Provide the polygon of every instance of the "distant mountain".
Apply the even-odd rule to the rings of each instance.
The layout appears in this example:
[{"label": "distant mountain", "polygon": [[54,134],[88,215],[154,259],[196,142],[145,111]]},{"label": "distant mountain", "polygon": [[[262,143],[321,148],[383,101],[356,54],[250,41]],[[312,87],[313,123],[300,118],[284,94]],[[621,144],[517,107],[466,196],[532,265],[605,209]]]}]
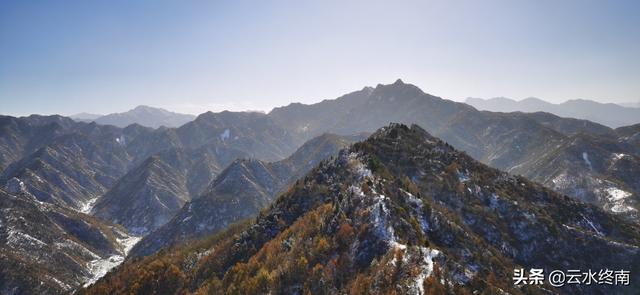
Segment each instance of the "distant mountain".
[{"label": "distant mountain", "polygon": [[125,230],[112,225],[107,225],[90,216],[56,205],[40,202],[32,195],[27,192],[24,183],[13,177],[4,189],[0,189],[0,207],[2,211],[0,217],[0,294],[46,294],[69,293],[81,286],[92,282],[104,274],[112,267],[123,261],[128,251],[137,238],[127,235]]},{"label": "distant mountain", "polygon": [[[295,104],[275,109],[267,115],[258,113],[208,112],[178,128],[164,128],[152,130],[136,125],[123,129],[110,126],[72,122],[69,118],[33,116],[21,118],[3,117],[0,122],[0,164],[5,165],[0,182],[16,176],[22,179],[34,194],[42,200],[49,199],[67,203],[78,209],[99,196],[104,195],[127,171],[139,165],[149,156],[156,155],[175,169],[186,181],[190,199],[198,196],[217,174],[237,158],[254,158],[266,161],[278,161],[289,155],[305,141],[326,132],[347,135],[364,131],[371,132],[391,121],[416,123],[487,164],[531,178],[559,191],[610,208],[616,206],[610,201],[619,198],[609,193],[623,191],[627,212],[637,211],[638,198],[636,175],[625,177],[611,169],[591,169],[580,156],[584,152],[591,154],[586,147],[598,145],[600,152],[594,153],[607,159],[615,159],[617,154],[629,156],[633,164],[640,155],[632,136],[625,140],[619,138],[617,131],[602,125],[585,120],[559,117],[548,113],[504,113],[480,112],[467,105],[446,100],[424,93],[417,87],[398,80],[393,84],[367,87],[334,100],[327,100],[311,105]],[[569,152],[565,149],[578,134],[586,134],[581,142],[598,141],[584,145],[585,149],[562,157],[575,167],[559,178],[571,178],[570,187],[536,171],[553,172],[558,158],[549,156]],[[636,168],[628,167],[620,171],[633,172]],[[529,100],[533,105],[537,100]]]},{"label": "distant mountain", "polygon": [[547,274],[556,269],[630,269],[631,281],[637,280],[640,263],[640,226],[597,208],[561,195],[528,180],[487,167],[416,126],[393,124],[376,132],[367,140],[341,152],[333,159],[321,163],[281,195],[252,221],[233,226],[225,232],[144,258],[130,261],[79,294],[150,293],[288,294],[470,294],[474,292],[485,294],[634,294],[640,292],[639,285],[621,286],[574,284],[558,289],[545,284],[514,286],[513,269],[541,268]]},{"label": "distant mountain", "polygon": [[620,105],[624,107],[636,108],[640,108],[640,102],[631,102],[629,103],[617,103]]},{"label": "distant mountain", "polygon": [[[608,127],[585,120],[559,117],[549,113],[502,113],[479,111],[468,105],[439,98],[425,93],[416,86],[398,80],[393,84],[368,87],[333,100],[328,100],[312,105],[295,104],[275,109],[269,114],[276,122],[287,127],[293,135],[304,138],[327,132],[346,134],[362,131],[370,132],[387,124],[391,121],[409,124],[417,124],[484,163],[494,167],[522,175],[566,194],[620,213],[636,219],[640,195],[636,188],[640,185],[637,163],[640,150],[619,138],[619,133]],[[590,160],[602,165],[586,165],[581,153],[586,153]],[[528,104],[538,104],[539,100],[529,99]],[[616,161],[620,155],[624,155],[624,161]],[[625,176],[619,171],[624,171],[632,177]]]},{"label": "distant mountain", "polygon": [[77,124],[72,120],[68,118],[60,116],[48,116],[31,115],[31,116],[18,118],[9,116],[0,116],[0,170],[4,170],[12,163],[33,152],[47,144],[60,135],[71,132]]},{"label": "distant mountain", "polygon": [[[137,157],[145,156],[130,153],[124,142],[150,130],[135,124],[124,130],[111,126],[104,126],[93,123],[77,123],[67,118],[55,119],[54,123],[42,126],[32,123],[32,118],[12,118],[13,122],[26,122],[24,129],[8,130],[0,135],[0,140],[16,140],[16,144],[8,145],[12,153],[20,154],[22,158],[10,164],[0,175],[0,185],[14,177],[21,179],[26,185],[29,191],[41,201],[65,205],[78,210],[107,191],[131,166]],[[27,144],[21,147],[21,143]]]},{"label": "distant mountain", "polygon": [[204,194],[188,203],[179,211],[171,221],[144,238],[131,252],[131,256],[138,256],[149,255],[167,246],[218,232],[225,229],[234,222],[253,216],[270,204],[274,197],[283,189],[305,174],[320,162],[336,155],[339,150],[365,137],[359,135],[355,136],[339,136],[331,134],[324,134],[307,142],[288,158],[281,161],[270,163],[253,159],[242,159],[234,161],[219,175]]},{"label": "distant mountain", "polygon": [[224,112],[219,114],[209,113],[202,114],[195,120],[175,129],[158,130],[130,142],[131,149],[137,150],[138,144],[143,149],[152,148],[143,152],[152,156],[134,167],[125,175],[96,203],[91,212],[96,216],[124,226],[133,233],[145,235],[161,226],[170,220],[186,202],[200,195],[216,176],[227,166],[239,158],[254,158],[264,160],[280,160],[293,148],[292,140],[283,129],[273,123],[266,115],[258,113],[238,113]]},{"label": "distant mountain", "polygon": [[634,148],[617,140],[579,134],[565,138],[557,147],[546,152],[532,157],[520,165],[507,170],[512,173],[524,175],[533,180],[537,181],[566,194],[577,197],[584,201],[597,204],[606,209],[618,213],[623,213],[632,218],[637,218],[640,201],[640,182],[637,177],[640,173],[640,156],[634,152]]},{"label": "distant mountain", "polygon": [[73,114],[75,115],[70,115],[69,118],[79,121],[87,121],[89,122],[99,118],[100,117],[104,116],[102,115],[83,112],[84,113]]},{"label": "distant mountain", "polygon": [[484,110],[498,112],[513,112],[517,111],[530,113],[533,112],[549,112],[561,117],[566,117],[589,120],[595,122],[614,128],[640,123],[640,108],[624,106],[611,103],[601,103],[589,100],[570,100],[560,104],[554,104],[535,98],[529,98],[519,101],[514,100],[507,98],[494,98],[490,99],[472,98],[466,98],[466,103],[475,107],[480,110]]},{"label": "distant mountain", "polygon": [[171,112],[164,109],[141,105],[133,109],[126,112],[108,114],[103,116],[83,113],[77,115],[71,116],[71,118],[82,121],[90,122],[93,121],[102,125],[111,125],[119,127],[125,127],[132,124],[139,124],[148,127],[157,128],[162,126],[169,127],[178,127],[196,118],[194,115]]},{"label": "distant mountain", "polygon": [[42,201],[67,205],[78,210],[105,193],[115,185],[118,179],[153,155],[157,155],[177,169],[178,173],[186,173],[185,177],[190,194],[199,194],[221,170],[237,158],[248,157],[271,161],[283,159],[295,150],[297,141],[264,114],[223,112],[218,114],[206,113],[179,128],[153,129],[134,124],[123,129],[114,126],[80,122],[58,116],[43,117],[35,116],[18,118],[10,117],[0,117],[0,164],[3,171],[0,175],[0,185],[13,177],[18,177],[26,184],[29,191]]},{"label": "distant mountain", "polygon": [[[196,238],[220,231],[233,222],[253,215],[272,202],[275,196],[292,184],[308,183],[306,172],[331,155],[344,143],[344,136],[364,132],[373,132],[391,122],[414,123],[485,164],[525,177],[571,197],[594,204],[610,213],[628,219],[638,221],[640,178],[640,124],[613,129],[587,120],[564,118],[548,113],[500,113],[478,110],[466,104],[453,102],[425,93],[417,87],[399,80],[392,84],[367,87],[339,98],[309,105],[297,103],[275,109],[268,114],[249,112],[205,113],[177,128],[152,128],[133,123],[125,128],[77,121],[59,116],[0,117],[0,187],[20,181],[25,193],[48,206],[55,206],[79,216],[87,216],[82,212],[95,212],[96,226],[117,227],[121,233],[151,234],[132,256],[146,255],[182,239]],[[74,268],[78,283],[88,278],[81,268]],[[33,248],[32,255],[46,255],[49,248]],[[11,210],[18,203],[6,202],[0,210]],[[420,159],[397,158],[398,165]]]},{"label": "distant mountain", "polygon": [[[59,116],[0,117],[0,186],[10,185],[18,178],[25,193],[33,197],[35,202],[62,210],[64,215],[90,219],[97,227],[112,226],[112,220],[127,226],[118,228],[119,236],[128,238],[128,231],[146,235],[145,226],[154,229],[170,219],[191,196],[200,194],[222,169],[239,157],[253,157],[266,160],[281,160],[295,150],[297,141],[264,114],[223,112],[218,114],[207,113],[179,128],[165,128],[153,129],[136,124],[123,128],[93,123],[78,122]],[[110,256],[99,255],[87,261],[77,260],[81,267],[65,265],[55,271],[76,278],[60,280],[70,286],[67,290],[51,289],[50,293],[64,293],[77,288],[79,283],[102,276],[107,270],[106,266],[113,267],[123,261],[124,251]],[[7,286],[30,293],[38,281],[33,278],[42,273],[22,268],[8,268],[16,271],[13,277],[21,280],[7,279],[8,284],[0,286],[0,290]],[[46,247],[30,248],[28,257],[45,256],[57,250]],[[26,222],[35,223],[42,221],[42,214],[25,216]],[[3,212],[13,211],[18,202],[1,203]],[[85,269],[94,261],[100,268],[93,273]],[[90,211],[94,206],[99,219],[81,213]],[[129,248],[138,240],[126,238]],[[39,239],[37,232],[23,232]],[[5,230],[5,223],[0,223],[0,230]],[[59,262],[48,261],[52,266]]]}]

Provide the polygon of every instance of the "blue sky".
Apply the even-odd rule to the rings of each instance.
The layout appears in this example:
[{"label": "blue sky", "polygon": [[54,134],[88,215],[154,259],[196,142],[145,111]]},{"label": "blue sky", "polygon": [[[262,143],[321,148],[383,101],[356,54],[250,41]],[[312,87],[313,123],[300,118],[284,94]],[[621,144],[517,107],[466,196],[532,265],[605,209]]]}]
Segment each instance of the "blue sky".
[{"label": "blue sky", "polygon": [[519,99],[533,96],[554,102],[580,98],[611,102],[632,102],[640,100],[640,1],[381,1],[39,1],[0,0],[0,114],[58,113],[67,115],[81,112],[106,113],[126,110],[140,104],[158,106],[181,112],[200,113],[209,110],[268,110],[294,101],[309,103],[330,99],[365,86],[392,82],[399,77],[429,93],[451,99],[504,96]]}]

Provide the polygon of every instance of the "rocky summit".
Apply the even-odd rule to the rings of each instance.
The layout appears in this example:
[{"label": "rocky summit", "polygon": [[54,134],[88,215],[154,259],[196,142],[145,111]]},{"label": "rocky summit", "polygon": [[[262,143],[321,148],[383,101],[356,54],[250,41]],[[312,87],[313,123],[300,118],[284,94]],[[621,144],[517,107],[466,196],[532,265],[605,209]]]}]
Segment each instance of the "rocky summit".
[{"label": "rocky summit", "polygon": [[[135,123],[124,127],[77,121],[59,115],[18,117],[0,116],[0,184],[8,196],[29,196],[2,203],[2,210],[15,217],[0,225],[8,254],[17,240],[12,228],[43,242],[43,247],[19,248],[8,258],[10,278],[4,286],[19,293],[39,293],[45,285],[53,293],[72,292],[102,276],[127,258],[133,261],[184,250],[185,242],[211,246],[232,231],[243,232],[257,215],[264,219],[283,194],[318,177],[312,172],[327,165],[338,168],[345,159],[339,151],[375,132],[374,137],[349,149],[373,176],[367,186],[378,185],[375,191],[395,201],[396,192],[386,186],[399,179],[414,190],[401,188],[439,211],[482,247],[496,247],[504,258],[519,266],[530,266],[531,255],[562,262],[561,255],[552,256],[551,241],[581,240],[596,228],[594,236],[618,245],[634,246],[620,252],[629,254],[628,262],[636,258],[627,252],[636,245],[615,235],[635,229],[628,222],[639,224],[640,169],[639,124],[614,129],[588,120],[561,117],[548,113],[493,113],[425,93],[418,87],[399,80],[391,84],[381,84],[313,104],[294,103],[268,112],[206,112],[177,127],[148,128]],[[72,240],[95,255],[55,264],[57,269],[45,271],[66,287],[29,270],[40,266],[51,253],[77,255],[55,247],[55,243],[63,243],[35,229],[42,227],[64,240],[72,234],[56,220],[47,223],[54,210],[85,226],[92,234],[75,236]],[[563,196],[564,211],[573,212],[585,207],[584,219],[574,220],[547,208],[516,215],[510,214],[545,204],[538,200],[526,202],[543,194]],[[451,286],[461,285],[464,290],[494,290],[458,282],[486,279],[489,272],[476,274],[476,266],[457,262],[467,268],[449,273]],[[380,128],[402,134],[393,146],[406,151],[400,154],[383,145]],[[522,219],[537,225],[536,231],[509,232],[512,225],[524,226]],[[341,191],[329,190],[322,193],[347,194],[343,189],[362,186],[346,179]],[[411,141],[414,133],[430,140],[434,147]],[[284,223],[268,230],[277,233],[293,224]],[[408,127],[409,134],[390,121],[421,127]],[[505,188],[498,180],[517,182],[519,186]],[[108,242],[98,249],[92,243],[103,237]],[[372,155],[373,150],[361,150],[365,145],[380,148],[380,153]],[[507,267],[491,273],[503,280]],[[431,232],[432,246],[444,232]],[[441,150],[457,161],[441,157],[432,150]],[[347,282],[342,282],[329,292],[345,290]],[[205,286],[190,282],[189,291]],[[364,275],[361,265],[349,271]],[[17,267],[15,258],[32,268]],[[220,270],[216,277],[224,282],[225,271]],[[438,163],[452,165],[443,172]],[[458,181],[444,177],[456,173]],[[327,238],[338,234],[327,230]],[[289,290],[295,294],[304,286]],[[505,291],[514,286],[499,285]],[[522,187],[536,189],[519,192]],[[263,244],[253,245],[257,252]],[[347,215],[352,221],[360,217]],[[379,179],[390,179],[380,185]],[[373,169],[379,164],[386,169]],[[407,149],[413,144],[417,150]]]},{"label": "rocky summit", "polygon": [[228,230],[201,240],[152,255],[127,262],[81,293],[86,294],[146,293],[310,294],[389,294],[470,294],[479,292],[489,294],[633,294],[639,291],[637,285],[628,286],[576,285],[554,288],[547,283],[515,286],[513,282],[514,269],[541,269],[546,272],[557,269],[625,269],[631,271],[631,280],[636,280],[640,256],[640,226],[604,210],[555,192],[522,177],[511,175],[478,162],[417,126],[392,124],[377,131],[366,140],[341,151],[337,157],[323,161],[292,185],[253,220],[231,226]]},{"label": "rocky summit", "polygon": [[324,134],[307,142],[288,158],[280,161],[270,163],[254,159],[241,159],[233,162],[219,175],[204,194],[186,204],[168,223],[154,231],[139,242],[132,250],[131,255],[135,257],[152,254],[169,246],[216,233],[225,229],[235,222],[254,216],[262,209],[268,206],[280,191],[306,173],[322,161],[336,155],[341,150],[363,136],[339,136],[332,134]]}]

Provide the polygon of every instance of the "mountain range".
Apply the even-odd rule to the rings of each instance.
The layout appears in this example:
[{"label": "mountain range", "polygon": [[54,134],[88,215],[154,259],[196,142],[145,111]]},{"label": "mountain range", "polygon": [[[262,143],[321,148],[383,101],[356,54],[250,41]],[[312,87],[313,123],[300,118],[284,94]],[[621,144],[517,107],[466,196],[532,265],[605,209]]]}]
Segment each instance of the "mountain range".
[{"label": "mountain range", "polygon": [[185,241],[213,234],[225,229],[232,223],[251,217],[270,204],[274,197],[282,190],[302,176],[322,161],[336,155],[338,151],[357,141],[365,138],[361,135],[349,136],[339,136],[331,134],[324,134],[307,142],[289,157],[283,160],[270,163],[253,159],[239,159],[230,164],[212,183],[206,193],[187,204],[180,210],[170,222],[150,234],[134,247],[131,256],[143,256],[151,254],[165,247]]},{"label": "mountain range", "polygon": [[0,272],[0,294],[68,293],[85,284],[89,284],[102,276],[112,267],[122,262],[130,249],[139,238],[129,236],[124,229],[112,224],[107,224],[95,218],[56,204],[41,202],[27,191],[25,185],[19,180],[13,177],[4,188],[0,188],[0,204],[2,211],[0,218],[0,261],[2,265]]},{"label": "mountain range", "polygon": [[[584,256],[600,251],[617,251],[629,257],[626,261],[611,253],[596,260],[622,267],[636,255],[640,181],[640,123],[615,129],[587,120],[561,117],[550,113],[501,113],[480,111],[468,105],[430,95],[415,86],[399,80],[391,84],[367,87],[334,99],[310,105],[295,103],[265,113],[247,112],[207,112],[177,127],[151,128],[134,123],[122,127],[74,120],[60,116],[0,117],[0,187],[4,187],[2,209],[7,218],[0,225],[0,241],[7,245],[18,236],[22,251],[0,247],[0,256],[9,266],[2,274],[0,292],[35,293],[67,293],[89,284],[125,259],[125,265],[88,291],[110,290],[115,293],[134,290],[112,282],[137,278],[141,287],[159,277],[123,277],[144,262],[165,269],[180,290],[232,290],[250,283],[244,275],[224,279],[227,271],[254,261],[264,262],[270,278],[289,269],[278,270],[262,256],[252,257],[279,234],[295,235],[278,238],[271,246],[282,245],[287,253],[273,252],[280,260],[294,254],[296,263],[316,265],[320,258],[335,263],[315,270],[334,277],[323,292],[334,293],[351,286],[383,288],[371,282],[392,282],[370,274],[391,270],[377,263],[396,255],[408,255],[408,264],[393,275],[393,282],[403,282],[395,292],[450,288],[450,283],[463,289],[482,289],[491,294],[498,288],[516,293],[504,280],[512,265],[533,266],[537,258],[545,268],[570,260],[586,267]],[[67,237],[93,254],[80,259],[56,260],[55,267],[34,271],[61,250],[50,245],[65,242],[52,237]],[[321,256],[299,258],[299,251],[313,252],[316,246],[305,242],[315,232],[326,239],[320,248],[329,247]],[[54,211],[73,219],[80,233],[66,229],[50,216]],[[477,257],[472,264],[465,253],[478,253],[480,248],[490,249],[495,261]],[[289,278],[290,294],[307,288],[303,278]],[[321,222],[321,231],[307,232],[295,222]],[[547,254],[556,239],[569,257]],[[448,260],[428,263],[418,257],[445,253]],[[390,226],[395,234],[395,240],[376,235]],[[411,209],[421,201],[435,216]],[[20,234],[12,235],[11,227],[40,241],[44,246]],[[384,219],[384,228],[369,220],[375,216]],[[346,241],[337,240],[344,223],[342,233],[354,236]],[[528,238],[511,226],[526,227]],[[223,254],[210,250],[234,246]],[[415,282],[419,279],[431,281],[428,286]],[[342,264],[348,272],[334,272]],[[80,254],[61,251],[71,258]],[[386,216],[385,209],[393,208],[393,214]],[[101,248],[94,245],[96,240],[103,240]],[[374,135],[362,143],[367,133]]]},{"label": "mountain range", "polygon": [[633,104],[629,104],[623,105],[611,103],[602,103],[590,100],[579,99],[571,100],[558,104],[550,103],[540,99],[531,97],[518,101],[512,99],[501,97],[488,99],[476,98],[467,98],[464,102],[480,110],[484,110],[498,112],[524,112],[528,113],[539,112],[546,112],[554,114],[561,117],[583,119],[598,123],[614,128],[640,123],[640,108]]},{"label": "mountain range", "polygon": [[[614,129],[585,120],[559,117],[549,113],[501,113],[478,111],[470,106],[426,94],[416,86],[398,80],[393,84],[368,87],[333,100],[328,100],[312,105],[295,104],[275,109],[269,114],[276,122],[289,127],[290,132],[304,139],[325,132],[348,134],[361,131],[372,132],[390,122],[416,124],[487,165],[522,175],[558,191],[613,211],[622,211],[636,219],[639,199],[637,190],[639,181],[621,175],[636,175],[638,169],[640,152],[629,140],[637,137],[636,129]],[[564,169],[565,165],[558,162],[562,159],[571,164],[571,169]]]},{"label": "mountain range", "polygon": [[[266,115],[257,113],[207,113],[179,128],[152,129],[135,124],[125,128],[74,121],[60,116],[0,117],[0,161],[3,171],[0,180],[3,186],[19,182],[21,190],[36,203],[60,208],[67,217],[72,211],[78,227],[93,221],[99,227],[117,227],[122,241],[129,241],[126,247],[114,242],[111,248],[117,247],[118,251],[97,250],[87,246],[82,246],[95,255],[86,254],[83,259],[47,260],[52,252],[64,255],[58,248],[41,247],[29,248],[20,253],[30,252],[22,259],[52,263],[56,268],[33,271],[38,265],[26,267],[10,259],[3,271],[7,274],[0,287],[3,293],[38,293],[46,288],[46,293],[66,293],[92,281],[123,260],[127,250],[145,234],[166,222],[179,210],[182,204],[205,189],[216,174],[236,159],[254,157],[268,161],[280,160],[294,151],[296,147],[285,131],[274,125]],[[46,230],[46,226],[58,228],[57,223],[41,224],[46,220],[43,214],[22,214],[17,202],[4,202],[2,209],[7,216],[17,216],[20,226],[30,229],[41,228],[46,232],[57,233],[52,237],[65,238],[64,232]],[[79,234],[73,238],[75,243],[86,245],[96,238],[94,234]],[[11,223],[0,224],[6,246],[11,240]],[[36,232],[24,232],[50,247],[57,243],[51,238],[41,239]],[[118,242],[106,229],[97,232],[100,238]],[[0,256],[12,258],[11,249],[1,248]]]},{"label": "mountain range", "polygon": [[625,107],[636,108],[640,108],[640,102],[629,102],[627,103],[618,103],[622,106]]},{"label": "mountain range", "polygon": [[158,128],[162,126],[167,127],[178,127],[195,119],[194,115],[171,112],[161,108],[157,108],[148,106],[140,105],[129,111],[121,113],[114,113],[105,115],[101,115],[86,113],[80,113],[69,117],[75,120],[86,122],[95,122],[102,125],[111,125],[124,128],[125,127],[132,124],[137,124],[148,127],[154,128]]},{"label": "mountain range", "polygon": [[[377,131],[369,139],[341,151],[337,157],[321,163],[282,194],[253,220],[239,224],[213,237],[140,259],[130,260],[80,294],[146,293],[305,294],[389,294],[501,293],[518,294],[555,293],[554,288],[546,284],[518,287],[513,284],[512,275],[515,268],[538,268],[548,271],[570,267],[578,269],[597,268],[630,269],[634,281],[640,260],[640,226],[593,206],[559,194],[521,177],[513,176],[480,163],[418,127],[393,124]],[[638,287],[570,285],[561,290],[567,294],[588,294],[638,292]]]}]

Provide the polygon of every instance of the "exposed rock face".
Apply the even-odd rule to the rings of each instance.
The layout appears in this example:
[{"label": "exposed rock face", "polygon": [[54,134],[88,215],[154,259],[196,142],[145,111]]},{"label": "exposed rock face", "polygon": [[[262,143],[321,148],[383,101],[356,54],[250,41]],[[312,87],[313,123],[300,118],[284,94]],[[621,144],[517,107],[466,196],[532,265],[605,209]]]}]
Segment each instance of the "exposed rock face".
[{"label": "exposed rock face", "polygon": [[640,181],[634,176],[640,174],[640,158],[637,154],[633,154],[633,149],[626,144],[612,139],[600,138],[583,134],[571,136],[559,143],[557,147],[548,151],[537,158],[532,158],[520,165],[507,170],[512,173],[524,175],[549,187],[584,201],[595,204],[613,213],[620,214],[637,221],[640,197]]},{"label": "exposed rock face", "polygon": [[[306,137],[325,132],[344,134],[363,131],[371,132],[393,121],[419,125],[429,132],[445,140],[458,149],[491,166],[521,175],[576,198],[637,220],[638,205],[640,194],[637,190],[638,183],[639,155],[637,129],[630,126],[616,130],[590,121],[560,117],[547,113],[496,113],[477,110],[467,105],[443,99],[424,93],[418,87],[398,81],[392,84],[368,88],[348,94],[335,100],[327,100],[313,105],[292,104],[288,106],[274,109],[269,115],[277,122],[289,127],[291,133]],[[584,165],[583,152],[591,155],[592,161],[598,165],[591,167]],[[626,155],[621,162],[618,155]],[[633,175],[634,180],[622,175]],[[623,203],[618,201],[624,194]]]},{"label": "exposed rock face", "polygon": [[[78,255],[55,248],[49,243],[64,242],[68,235],[64,230],[56,230],[60,224],[48,223],[46,214],[23,214],[20,223],[41,225],[43,229],[55,228],[45,233],[38,230],[37,226],[28,228],[21,232],[45,243],[46,247],[34,247],[16,252],[4,251],[6,262],[12,266],[6,270],[16,272],[6,277],[6,292],[42,293],[50,283],[39,284],[43,273],[50,273],[65,286],[46,289],[50,293],[70,292],[85,282],[96,279],[124,260],[126,253],[140,237],[128,236],[127,229],[142,235],[170,220],[185,202],[204,191],[219,172],[237,158],[255,157],[271,160],[280,160],[295,150],[295,142],[264,114],[223,112],[219,114],[207,113],[181,128],[160,128],[155,130],[137,125],[132,125],[122,128],[74,121],[60,116],[0,117],[0,184],[15,194],[30,196],[30,202],[71,217],[75,223],[91,223],[93,228],[109,236],[116,250],[93,249],[89,241],[93,236],[71,239],[83,247],[84,258],[71,258],[76,264],[61,260],[57,255]],[[8,212],[18,210],[19,202],[2,202],[2,210]],[[101,219],[96,219],[82,213],[90,212],[94,206]],[[49,263],[45,272],[34,271],[41,263]],[[1,224],[0,231],[8,232],[7,226]],[[126,228],[114,226],[112,222],[122,223]],[[36,257],[50,257],[55,257],[45,261]],[[40,235],[51,233],[46,239]]]},{"label": "exposed rock face", "polygon": [[172,168],[157,157],[151,157],[136,169],[132,170],[126,175],[103,197],[99,199],[91,211],[91,214],[99,218],[123,225],[131,232],[137,235],[144,235],[162,225],[172,218],[175,213],[189,200],[189,194],[185,185],[186,180],[178,174]]},{"label": "exposed rock face", "polygon": [[[392,122],[415,123],[487,165],[521,175],[571,197],[594,204],[610,213],[637,221],[640,184],[640,124],[614,129],[589,121],[560,117],[546,113],[495,113],[477,110],[467,105],[445,100],[425,93],[416,87],[399,80],[392,84],[365,88],[334,100],[328,100],[312,105],[295,104],[275,109],[269,114],[246,112],[205,113],[177,128],[149,128],[134,124],[124,128],[76,121],[60,116],[0,117],[0,184],[9,195],[28,196],[23,200],[60,211],[74,219],[91,220],[97,228],[111,228],[119,222],[118,235],[126,236],[127,230],[140,234],[153,233],[132,252],[136,257],[153,253],[166,246],[220,232],[233,222],[253,216],[270,204],[279,193],[308,181],[306,173],[314,167],[327,165],[326,160],[351,141],[341,135],[373,131]],[[74,287],[88,277],[85,270],[62,263],[77,279],[62,282]],[[43,214],[25,214],[25,224],[40,224]],[[442,248],[407,250],[414,259],[418,253],[431,255],[433,249],[445,254]],[[37,273],[26,271],[22,282],[37,282]],[[50,248],[31,248],[33,255],[48,256]],[[414,158],[398,157],[394,161],[428,164]],[[119,255],[110,266],[120,263],[124,251],[110,251],[109,255]],[[5,202],[1,209],[10,211],[21,203]],[[447,201],[437,199],[447,191],[435,191],[434,205]],[[458,178],[465,185],[472,177],[463,172]],[[80,212],[94,212],[103,220],[93,219]],[[88,249],[104,260],[112,256]],[[503,233],[487,232],[490,237],[502,239]],[[483,191],[484,201],[496,191]],[[424,193],[421,181],[410,179]],[[400,162],[383,162],[389,169]],[[23,232],[42,241],[38,233]],[[368,158],[358,158],[368,167]],[[370,169],[378,179],[381,172]],[[442,179],[436,177],[431,180],[438,184]],[[365,197],[376,197],[363,190]],[[326,132],[341,134],[319,136]],[[490,229],[495,220],[488,219]],[[335,290],[344,290],[339,283]],[[392,172],[394,179],[402,176]],[[384,151],[393,154],[393,148]],[[489,198],[489,204],[498,199]],[[330,163],[340,163],[335,158]]]},{"label": "exposed rock face", "polygon": [[40,202],[32,195],[26,192],[24,183],[16,178],[12,178],[4,190],[0,189],[0,207],[2,211],[0,217],[0,294],[45,294],[68,293],[95,280],[106,273],[110,268],[123,261],[131,245],[137,239],[126,234],[125,230],[112,225],[107,225],[92,217],[57,205]]},{"label": "exposed rock face", "polygon": [[148,255],[168,246],[212,234],[225,229],[231,224],[240,220],[256,215],[259,211],[269,205],[278,192],[307,172],[320,162],[336,155],[338,151],[359,139],[363,136],[339,136],[331,134],[324,134],[306,143],[287,159],[271,163],[253,159],[236,160],[216,178],[206,193],[184,206],[169,223],[163,226],[143,239],[131,252],[131,256],[143,256]]},{"label": "exposed rock face", "polygon": [[[523,288],[514,287],[512,277],[514,268],[541,268],[548,272],[554,269],[630,269],[633,281],[640,256],[640,227],[606,211],[562,195],[522,178],[485,166],[418,127],[393,124],[376,132],[367,140],[341,152],[337,157],[320,164],[280,196],[254,220],[207,239],[130,262],[81,293],[102,294],[129,292],[179,292],[298,293],[329,294],[355,292],[375,293],[426,294],[441,292],[462,293],[476,290],[487,293],[553,293],[588,294],[638,292],[638,286],[616,287],[597,285],[571,286],[555,289],[547,285],[528,285]],[[158,279],[150,285],[140,276],[141,272]]]}]

